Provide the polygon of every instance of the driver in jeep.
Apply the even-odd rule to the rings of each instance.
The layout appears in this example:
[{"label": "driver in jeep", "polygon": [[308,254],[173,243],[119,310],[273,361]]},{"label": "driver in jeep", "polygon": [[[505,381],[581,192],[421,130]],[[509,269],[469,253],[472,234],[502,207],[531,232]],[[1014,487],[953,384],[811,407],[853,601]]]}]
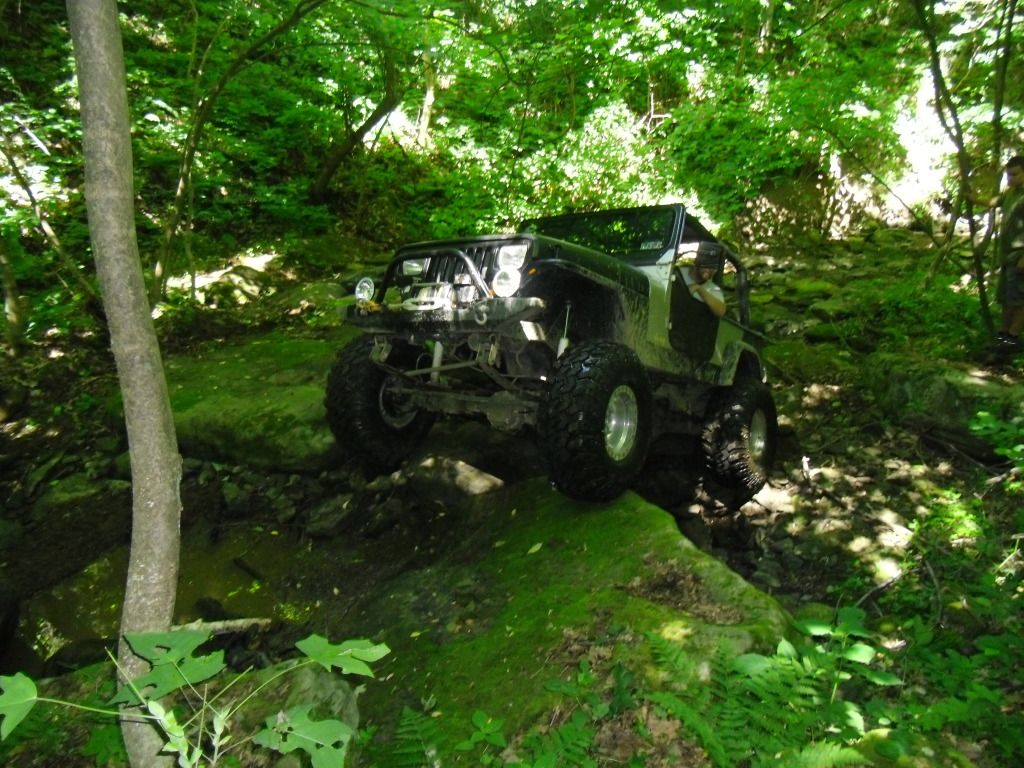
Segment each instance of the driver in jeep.
[{"label": "driver in jeep", "polygon": [[718,318],[724,317],[727,307],[721,287],[713,281],[719,267],[719,261],[717,255],[699,252],[693,264],[682,271],[685,284],[691,295],[697,300],[705,303],[710,311]]}]

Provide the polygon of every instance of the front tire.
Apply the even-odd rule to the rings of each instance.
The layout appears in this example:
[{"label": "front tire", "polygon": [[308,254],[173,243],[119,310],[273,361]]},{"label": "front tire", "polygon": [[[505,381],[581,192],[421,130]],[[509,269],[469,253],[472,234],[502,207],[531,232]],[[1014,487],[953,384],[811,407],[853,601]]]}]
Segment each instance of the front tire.
[{"label": "front tire", "polygon": [[702,446],[708,470],[719,483],[737,492],[739,505],[748,501],[766,484],[775,456],[777,445],[777,419],[776,410],[769,388],[761,382],[750,378],[737,379],[733,387],[723,390],[712,402],[702,433]]},{"label": "front tire", "polygon": [[[342,349],[328,375],[325,402],[328,424],[338,444],[353,446],[352,452],[366,469],[375,473],[387,473],[397,468],[420,443],[432,426],[435,416],[407,406],[393,393],[398,378],[386,372],[371,359],[374,339],[365,337],[355,340]],[[388,359],[399,363],[414,363],[415,349],[402,350],[395,348]]]},{"label": "front tire", "polygon": [[550,477],[557,488],[568,496],[589,501],[607,501],[621,494],[638,475],[645,461],[652,431],[652,399],[647,375],[635,353],[622,345],[606,341],[593,341],[573,346],[556,362],[548,390],[538,413],[539,442],[547,463]]}]

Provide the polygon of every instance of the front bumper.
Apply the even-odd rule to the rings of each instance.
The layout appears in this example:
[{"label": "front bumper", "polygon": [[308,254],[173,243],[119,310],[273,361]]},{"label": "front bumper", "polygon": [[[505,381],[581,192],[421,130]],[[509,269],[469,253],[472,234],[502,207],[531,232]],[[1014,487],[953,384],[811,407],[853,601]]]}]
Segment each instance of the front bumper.
[{"label": "front bumper", "polygon": [[486,333],[510,333],[517,336],[522,334],[516,327],[520,322],[533,320],[546,310],[545,300],[535,297],[520,297],[482,299],[463,307],[446,307],[417,310],[405,307],[400,304],[388,305],[364,300],[348,308],[347,321],[369,333],[421,337],[440,337]]}]

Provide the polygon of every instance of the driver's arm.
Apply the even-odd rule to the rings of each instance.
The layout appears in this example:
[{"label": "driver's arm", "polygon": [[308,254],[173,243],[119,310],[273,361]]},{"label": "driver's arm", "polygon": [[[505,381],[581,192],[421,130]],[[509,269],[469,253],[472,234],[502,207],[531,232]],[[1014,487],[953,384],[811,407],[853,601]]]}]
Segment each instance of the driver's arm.
[{"label": "driver's arm", "polygon": [[716,317],[721,318],[726,314],[727,308],[726,303],[713,292],[707,288],[706,284],[700,283],[694,283],[690,288],[691,295],[698,297],[707,305],[709,309]]}]

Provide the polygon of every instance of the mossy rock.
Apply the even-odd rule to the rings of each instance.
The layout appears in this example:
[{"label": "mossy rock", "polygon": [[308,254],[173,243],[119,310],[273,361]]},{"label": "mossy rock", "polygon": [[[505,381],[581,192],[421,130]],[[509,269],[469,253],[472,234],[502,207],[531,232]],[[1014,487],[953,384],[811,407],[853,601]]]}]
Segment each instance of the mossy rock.
[{"label": "mossy rock", "polygon": [[323,403],[325,378],[338,350],[357,332],[344,326],[330,340],[295,338],[277,332],[235,345],[210,346],[198,355],[172,357],[165,363],[180,450],[184,456],[283,471],[313,472],[328,467],[334,440],[326,425]]},{"label": "mossy rock", "polygon": [[775,342],[765,347],[763,354],[768,364],[782,374],[782,378],[802,383],[834,382],[847,379],[854,371],[855,363],[850,351],[832,343],[813,344],[804,340],[795,339]]},{"label": "mossy rock", "polygon": [[570,501],[539,479],[470,500],[451,522],[459,533],[458,542],[442,560],[403,575],[379,594],[364,596],[366,617],[381,623],[372,640],[386,642],[394,652],[380,664],[379,675],[388,682],[369,685],[361,708],[371,722],[394,725],[396,702],[434,702],[436,722],[451,739],[467,738],[474,710],[505,720],[505,733],[522,732],[543,719],[561,699],[546,686],[549,681],[572,679],[583,659],[595,666],[616,661],[648,678],[645,685],[655,689],[660,683],[647,637],[652,635],[677,644],[695,658],[707,659],[721,649],[729,653],[772,649],[789,628],[788,615],[770,598],[684,538],[671,515],[630,492],[606,506]]},{"label": "mossy rock", "polygon": [[914,360],[905,355],[877,353],[863,367],[863,380],[885,412],[902,424],[919,432],[927,432],[940,441],[953,444],[972,455],[985,460],[994,459],[991,447],[972,430],[971,423],[980,411],[988,412],[998,420],[1009,421],[1024,415],[1018,387],[985,369],[967,365],[957,365],[946,361]]},{"label": "mossy rock", "polygon": [[797,300],[806,301],[830,297],[838,293],[840,289],[836,284],[822,279],[797,277],[788,283],[788,293]]}]

